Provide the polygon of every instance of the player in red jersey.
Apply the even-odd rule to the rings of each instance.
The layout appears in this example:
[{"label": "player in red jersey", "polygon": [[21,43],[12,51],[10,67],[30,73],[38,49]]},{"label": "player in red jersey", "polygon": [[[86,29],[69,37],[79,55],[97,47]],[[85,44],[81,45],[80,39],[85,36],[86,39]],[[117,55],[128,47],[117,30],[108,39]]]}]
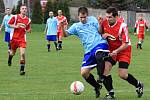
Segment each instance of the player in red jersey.
[{"label": "player in red jersey", "polygon": [[110,74],[109,76],[109,73],[113,65],[117,64],[115,63],[118,62],[119,64],[119,66],[118,73],[120,77],[121,78],[125,80],[132,85],[136,87],[136,91],[138,95],[138,97],[141,97],[143,93],[143,84],[139,81],[132,75],[128,73],[128,68],[130,63],[131,57],[131,46],[130,39],[128,35],[128,29],[127,25],[123,22],[119,21],[117,17],[118,15],[117,9],[113,7],[109,7],[106,11],[106,20],[104,20],[102,24],[104,33],[103,36],[105,38],[107,38],[109,46],[110,54],[109,53],[110,57],[109,56],[106,60],[105,66],[104,77],[103,83],[108,92],[108,93],[105,97],[105,99],[111,99],[115,98],[112,82],[112,78]]},{"label": "player in red jersey", "polygon": [[135,24],[134,35],[138,34],[137,35],[138,38],[137,49],[139,48],[142,49],[142,44],[144,40],[145,32],[145,30],[146,28],[148,32],[148,27],[146,22],[143,17],[143,14],[140,14],[138,19]]},{"label": "player in red jersey", "polygon": [[67,29],[68,21],[67,23],[67,19],[64,15],[63,17],[62,10],[58,10],[58,16],[55,17],[58,19],[59,24],[58,31],[58,35],[57,33],[58,37],[58,50],[62,50],[62,39],[63,33],[62,32],[61,23],[63,23],[63,27],[66,29]]},{"label": "player in red jersey", "polygon": [[20,75],[25,75],[25,70],[24,72],[25,64],[25,56],[26,40],[26,32],[30,32],[31,28],[30,29],[30,24],[31,20],[26,16],[27,11],[27,7],[24,5],[23,4],[20,8],[20,14],[15,15],[12,17],[8,23],[10,27],[14,29],[10,36],[11,36],[11,42],[10,40],[11,49],[9,53],[8,62],[8,66],[11,66],[13,56],[14,56],[18,47],[20,50]]}]

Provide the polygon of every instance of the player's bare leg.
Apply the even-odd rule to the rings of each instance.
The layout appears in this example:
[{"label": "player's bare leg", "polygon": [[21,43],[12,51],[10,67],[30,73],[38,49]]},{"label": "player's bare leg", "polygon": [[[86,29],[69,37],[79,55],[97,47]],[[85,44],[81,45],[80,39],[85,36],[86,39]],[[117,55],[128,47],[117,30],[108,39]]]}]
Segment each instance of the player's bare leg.
[{"label": "player's bare leg", "polygon": [[20,75],[25,75],[25,70],[24,72],[25,66],[25,48],[20,48]]},{"label": "player's bare leg", "polygon": [[12,62],[12,59],[15,54],[16,51],[12,50],[9,50],[8,53],[8,66],[11,66]]}]

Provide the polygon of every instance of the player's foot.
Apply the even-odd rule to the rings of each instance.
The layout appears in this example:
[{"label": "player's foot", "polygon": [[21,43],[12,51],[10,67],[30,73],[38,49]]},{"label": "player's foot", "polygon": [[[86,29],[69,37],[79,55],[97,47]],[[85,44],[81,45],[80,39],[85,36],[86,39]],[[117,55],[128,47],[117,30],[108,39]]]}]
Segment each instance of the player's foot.
[{"label": "player's foot", "polygon": [[106,95],[103,99],[104,100],[115,100],[115,95],[111,95],[110,93]]},{"label": "player's foot", "polygon": [[48,52],[50,52],[50,49],[48,49]]},{"label": "player's foot", "polygon": [[97,99],[100,95],[100,91],[102,87],[101,84],[100,86],[94,89],[95,91],[96,97]]},{"label": "player's foot", "polygon": [[25,75],[25,71],[20,71],[20,75]]},{"label": "player's foot", "polygon": [[144,87],[143,83],[139,82],[139,85],[136,89],[137,94],[139,98],[142,97],[143,93],[143,89]]}]

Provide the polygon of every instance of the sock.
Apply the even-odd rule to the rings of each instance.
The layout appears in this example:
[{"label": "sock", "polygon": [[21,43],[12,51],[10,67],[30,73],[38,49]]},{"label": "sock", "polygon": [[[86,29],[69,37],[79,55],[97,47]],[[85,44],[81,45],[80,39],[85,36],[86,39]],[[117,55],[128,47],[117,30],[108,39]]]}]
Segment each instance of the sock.
[{"label": "sock", "polygon": [[98,88],[100,86],[94,78],[94,77],[91,73],[87,79],[84,79],[91,85],[95,88]]},{"label": "sock", "polygon": [[113,81],[111,75],[107,76],[104,76],[104,80],[103,83],[106,89],[109,93],[109,94],[114,95],[113,85]]},{"label": "sock", "polygon": [[25,60],[20,60],[20,71],[24,71],[25,65]]},{"label": "sock", "polygon": [[132,84],[133,86],[138,87],[138,81],[130,74],[128,74],[128,78],[125,80],[129,82],[128,83]]},{"label": "sock", "polygon": [[8,63],[11,63],[13,56],[14,55],[9,55],[8,59]]},{"label": "sock", "polygon": [[58,41],[58,48],[62,49],[62,41]]},{"label": "sock", "polygon": [[102,52],[97,52],[95,57],[97,62],[97,67],[96,65],[98,76],[99,74],[100,81],[103,81],[104,80],[103,75],[103,74],[105,67],[105,63],[103,59],[103,57],[104,53]]},{"label": "sock", "polygon": [[50,44],[47,44],[47,49],[50,50]]},{"label": "sock", "polygon": [[54,44],[57,51],[57,42],[54,42]]}]

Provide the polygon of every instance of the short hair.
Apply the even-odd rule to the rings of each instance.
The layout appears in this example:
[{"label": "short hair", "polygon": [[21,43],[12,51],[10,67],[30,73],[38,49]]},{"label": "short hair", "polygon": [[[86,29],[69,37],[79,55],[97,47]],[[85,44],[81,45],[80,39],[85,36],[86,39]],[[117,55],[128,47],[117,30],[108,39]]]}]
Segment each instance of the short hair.
[{"label": "short hair", "polygon": [[113,18],[114,17],[118,16],[118,12],[117,8],[113,7],[109,7],[108,9],[107,7],[106,13],[112,13]]},{"label": "short hair", "polygon": [[78,12],[78,16],[81,12],[83,14],[87,14],[88,16],[88,9],[85,7],[79,7]]},{"label": "short hair", "polygon": [[19,7],[21,8],[22,6],[26,6],[27,8],[27,5],[23,4]]}]

